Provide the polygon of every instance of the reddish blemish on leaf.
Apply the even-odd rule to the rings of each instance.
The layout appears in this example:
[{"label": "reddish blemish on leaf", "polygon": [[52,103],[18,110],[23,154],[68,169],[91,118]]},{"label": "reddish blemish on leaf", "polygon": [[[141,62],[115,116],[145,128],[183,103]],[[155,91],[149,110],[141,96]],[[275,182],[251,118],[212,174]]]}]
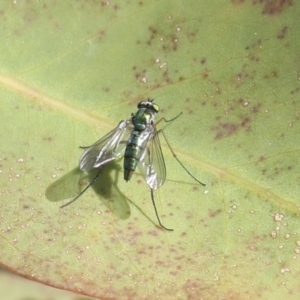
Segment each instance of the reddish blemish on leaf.
[{"label": "reddish blemish on leaf", "polygon": [[[262,14],[267,15],[271,15],[271,16],[280,14],[287,8],[293,5],[294,4],[294,0],[251,0],[252,5],[256,6],[261,5],[259,6],[263,5],[262,12]],[[232,0],[231,3],[235,5],[240,5],[246,3],[246,0]]]},{"label": "reddish blemish on leaf", "polygon": [[278,39],[284,39],[286,36],[289,28],[286,26],[284,26],[281,30],[277,36]]}]

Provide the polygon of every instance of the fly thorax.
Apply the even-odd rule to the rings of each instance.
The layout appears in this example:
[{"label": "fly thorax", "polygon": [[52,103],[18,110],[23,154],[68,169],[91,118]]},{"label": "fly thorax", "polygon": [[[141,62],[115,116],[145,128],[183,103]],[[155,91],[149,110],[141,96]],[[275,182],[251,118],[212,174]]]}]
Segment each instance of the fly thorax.
[{"label": "fly thorax", "polygon": [[155,114],[152,110],[148,109],[141,109],[133,116],[132,121],[133,125],[135,130],[139,131],[143,131],[144,130],[152,124],[153,124],[154,118],[155,118]]}]

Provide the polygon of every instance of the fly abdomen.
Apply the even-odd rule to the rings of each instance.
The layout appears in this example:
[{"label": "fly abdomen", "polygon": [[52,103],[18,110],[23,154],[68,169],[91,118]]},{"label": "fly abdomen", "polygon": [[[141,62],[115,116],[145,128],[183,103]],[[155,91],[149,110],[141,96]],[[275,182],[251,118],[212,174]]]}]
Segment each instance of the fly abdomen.
[{"label": "fly abdomen", "polygon": [[144,138],[141,136],[139,132],[133,132],[132,136],[127,145],[125,150],[124,159],[124,180],[129,181],[131,177],[133,172],[135,171],[138,164],[140,160],[144,150],[143,143],[144,145]]}]

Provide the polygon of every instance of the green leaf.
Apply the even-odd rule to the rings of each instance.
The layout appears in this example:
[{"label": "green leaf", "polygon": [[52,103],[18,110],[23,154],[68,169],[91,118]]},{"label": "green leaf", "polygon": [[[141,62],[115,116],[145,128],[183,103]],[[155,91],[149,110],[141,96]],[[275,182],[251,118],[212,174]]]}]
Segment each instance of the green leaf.
[{"label": "green leaf", "polygon": [[[1,4],[1,68],[0,73],[1,95],[1,125],[0,180],[1,185],[0,242],[1,266],[25,277],[56,287],[101,299],[236,299],[298,299],[298,279],[300,243],[299,158],[300,80],[299,57],[299,3],[295,1],[187,1],[183,2],[149,1],[16,1]],[[122,159],[108,166],[95,185],[70,206],[60,209],[93,178],[78,171],[78,160],[82,152],[79,146],[90,145],[134,113],[138,102],[150,97],[162,108],[157,118],[171,119],[183,111],[181,116],[166,127],[164,131],[175,153],[192,174],[208,185],[203,188],[187,175],[174,158],[165,141],[161,138],[167,169],[167,182],[155,194],[157,209],[163,224],[175,232],[167,232],[158,227],[148,187],[137,171],[128,184],[122,179]],[[156,125],[159,129],[165,126],[163,120]]]}]

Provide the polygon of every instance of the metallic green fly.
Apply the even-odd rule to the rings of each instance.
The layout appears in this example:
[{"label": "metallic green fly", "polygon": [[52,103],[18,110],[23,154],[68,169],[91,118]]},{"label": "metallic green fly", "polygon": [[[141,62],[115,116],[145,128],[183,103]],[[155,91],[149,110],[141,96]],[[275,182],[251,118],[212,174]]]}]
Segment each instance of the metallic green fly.
[{"label": "metallic green fly", "polygon": [[[157,210],[155,203],[153,190],[160,188],[164,184],[166,177],[166,168],[159,139],[159,133],[162,133],[174,157],[189,175],[200,184],[205,186],[205,184],[196,179],[186,168],[177,157],[168,142],[162,130],[157,131],[154,123],[156,115],[159,111],[159,107],[152,100],[148,99],[139,103],[137,107],[138,109],[136,113],[131,115],[129,119],[121,121],[116,128],[111,131],[106,135],[91,146],[81,148],[86,149],[79,160],[79,168],[83,171],[89,171],[96,168],[100,168],[98,173],[85,189],[82,190],[76,197],[66,204],[60,207],[65,207],[80,197],[99,177],[101,170],[101,166],[124,155],[124,180],[129,181],[134,171],[138,168],[151,190],[151,198],[159,225],[166,230],[172,231],[174,229],[169,229],[162,225]],[[166,122],[171,122],[181,115],[181,114],[170,120],[162,119]]]}]

